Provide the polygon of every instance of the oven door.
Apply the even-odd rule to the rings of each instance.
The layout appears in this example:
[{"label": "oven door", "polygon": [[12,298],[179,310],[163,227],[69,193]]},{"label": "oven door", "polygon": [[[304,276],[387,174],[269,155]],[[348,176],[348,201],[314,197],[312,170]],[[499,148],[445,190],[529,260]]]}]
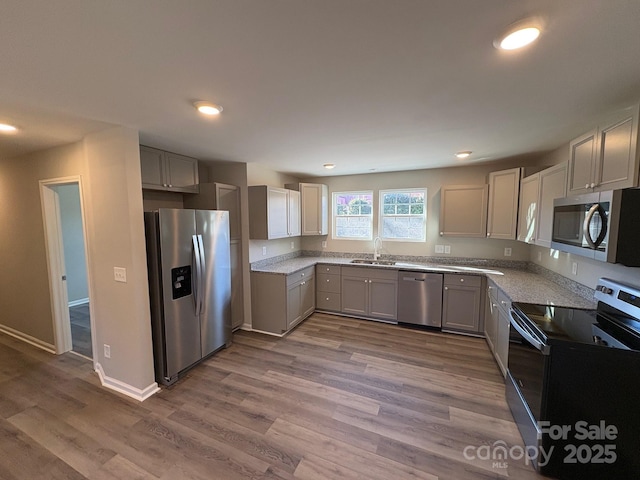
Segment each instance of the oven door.
[{"label": "oven door", "polygon": [[[520,432],[526,446],[540,447],[542,439],[542,431],[539,423],[544,420],[544,397],[550,348],[540,339],[523,314],[511,308],[510,313],[511,330],[513,334],[510,340],[508,358],[508,370],[506,390],[508,403]],[[535,458],[532,463],[538,468]]]}]

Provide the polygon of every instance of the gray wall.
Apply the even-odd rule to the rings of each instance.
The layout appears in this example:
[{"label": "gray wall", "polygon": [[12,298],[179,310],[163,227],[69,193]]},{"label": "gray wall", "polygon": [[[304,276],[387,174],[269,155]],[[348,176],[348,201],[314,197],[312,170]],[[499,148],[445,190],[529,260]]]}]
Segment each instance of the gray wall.
[{"label": "gray wall", "polygon": [[84,237],[79,187],[76,183],[56,187],[59,199],[61,222],[63,240],[68,299],[70,303],[87,300],[89,296],[85,254]]}]

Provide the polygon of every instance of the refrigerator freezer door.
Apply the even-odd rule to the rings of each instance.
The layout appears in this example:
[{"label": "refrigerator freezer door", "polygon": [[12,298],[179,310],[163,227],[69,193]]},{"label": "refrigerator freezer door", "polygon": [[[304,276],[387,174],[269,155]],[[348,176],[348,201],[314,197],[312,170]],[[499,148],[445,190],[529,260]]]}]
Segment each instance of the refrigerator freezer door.
[{"label": "refrigerator freezer door", "polygon": [[196,232],[194,210],[160,209],[159,214],[160,259],[162,280],[164,321],[163,330],[164,352],[164,377],[170,378],[201,359],[200,329],[200,323],[195,311],[195,301],[193,293],[185,296],[176,296],[171,293],[175,288],[172,270],[190,267],[192,274],[191,282],[194,287],[198,280],[194,263],[198,252],[194,252],[193,236]]},{"label": "refrigerator freezer door", "polygon": [[196,232],[202,240],[204,259],[204,283],[203,290],[204,294],[200,318],[201,340],[201,349],[203,357],[224,346],[230,342],[232,329],[231,320],[231,283],[230,260],[229,215],[227,211],[218,211],[196,210]]}]

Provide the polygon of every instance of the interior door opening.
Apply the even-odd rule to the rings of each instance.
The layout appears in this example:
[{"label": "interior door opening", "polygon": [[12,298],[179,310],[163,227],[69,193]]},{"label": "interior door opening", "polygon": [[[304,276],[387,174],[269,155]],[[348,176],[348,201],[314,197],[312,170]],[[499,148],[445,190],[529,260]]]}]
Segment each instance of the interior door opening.
[{"label": "interior door opening", "polygon": [[92,321],[91,317],[89,279],[87,265],[85,233],[80,180],[62,179],[42,182],[42,194],[52,298],[52,310],[54,314],[55,339],[57,354],[70,351],[93,360]]}]

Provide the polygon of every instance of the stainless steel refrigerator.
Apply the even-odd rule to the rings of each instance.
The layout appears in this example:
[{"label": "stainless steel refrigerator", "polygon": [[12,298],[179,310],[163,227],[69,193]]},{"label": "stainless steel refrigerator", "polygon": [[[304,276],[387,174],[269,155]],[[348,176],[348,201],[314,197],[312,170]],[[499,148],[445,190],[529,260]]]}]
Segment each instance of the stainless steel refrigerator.
[{"label": "stainless steel refrigerator", "polygon": [[153,212],[145,212],[145,224],[150,293],[151,314],[156,380],[165,385],[173,384],[188,369],[203,359],[231,342],[231,284],[230,261],[229,218],[228,211],[177,209],[160,209]]}]

